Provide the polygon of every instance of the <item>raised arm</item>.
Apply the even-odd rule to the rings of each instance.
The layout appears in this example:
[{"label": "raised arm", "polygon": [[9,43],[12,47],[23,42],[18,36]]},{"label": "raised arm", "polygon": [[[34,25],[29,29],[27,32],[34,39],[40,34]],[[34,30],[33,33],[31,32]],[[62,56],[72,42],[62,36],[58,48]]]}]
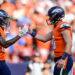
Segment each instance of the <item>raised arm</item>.
[{"label": "raised arm", "polygon": [[13,44],[22,37],[27,33],[28,29],[28,28],[29,27],[25,26],[21,29],[20,27],[19,30],[19,34],[14,38],[6,41],[1,35],[0,33],[0,45],[5,48],[6,48],[12,45]]}]

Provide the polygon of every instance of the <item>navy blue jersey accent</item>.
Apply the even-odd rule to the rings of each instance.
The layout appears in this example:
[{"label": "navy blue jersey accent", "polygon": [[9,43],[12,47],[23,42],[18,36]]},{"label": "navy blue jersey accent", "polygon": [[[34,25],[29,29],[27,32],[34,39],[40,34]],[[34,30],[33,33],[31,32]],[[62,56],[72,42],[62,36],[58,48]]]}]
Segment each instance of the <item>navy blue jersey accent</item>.
[{"label": "navy blue jersey accent", "polygon": [[61,58],[63,59],[67,59],[66,58],[69,54],[65,52]]},{"label": "navy blue jersey accent", "polygon": [[65,29],[69,29],[71,27],[67,24],[62,24],[60,27],[60,29],[64,28]]}]

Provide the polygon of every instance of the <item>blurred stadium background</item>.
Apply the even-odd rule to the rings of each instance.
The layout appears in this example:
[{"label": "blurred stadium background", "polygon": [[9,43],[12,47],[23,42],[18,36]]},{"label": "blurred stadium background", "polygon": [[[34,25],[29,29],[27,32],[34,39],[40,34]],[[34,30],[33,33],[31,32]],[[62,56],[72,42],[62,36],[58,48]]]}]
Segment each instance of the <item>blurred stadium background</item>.
[{"label": "blurred stadium background", "polygon": [[[18,27],[24,24],[30,25],[31,27],[31,29],[36,29],[36,24],[38,28],[38,33],[44,35],[51,29],[51,26],[47,27],[49,26],[43,25],[43,23],[46,19],[48,17],[46,17],[48,9],[52,7],[53,6],[59,5],[60,6],[64,8],[65,12],[65,16],[64,21],[66,21],[70,23],[72,28],[73,33],[73,37],[72,42],[73,40],[72,54],[74,62],[73,71],[75,71],[75,0],[0,0],[0,8],[5,10],[8,14],[8,15],[14,20],[10,22],[10,28],[9,26],[10,32],[10,33],[6,35],[6,38],[7,40],[12,38],[16,36],[18,33]],[[41,54],[40,61],[42,62],[46,61],[48,58],[48,60],[51,59],[51,60],[54,58],[51,58],[49,53],[51,53],[53,56],[53,52],[50,48],[50,41],[45,43],[39,41],[33,38],[30,34],[26,34],[26,35],[13,45],[6,49],[6,61],[10,68],[12,72],[12,75],[24,75],[24,74],[26,70],[26,66],[30,60],[31,61],[34,58],[32,58],[34,54],[34,53],[39,52],[40,56]],[[5,31],[6,33],[6,30]]]}]

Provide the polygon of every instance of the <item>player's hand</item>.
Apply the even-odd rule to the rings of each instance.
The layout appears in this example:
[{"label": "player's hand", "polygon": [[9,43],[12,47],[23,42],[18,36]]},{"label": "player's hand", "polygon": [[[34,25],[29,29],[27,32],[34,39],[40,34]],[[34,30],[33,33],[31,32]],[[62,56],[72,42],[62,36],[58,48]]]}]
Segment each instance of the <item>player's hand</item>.
[{"label": "player's hand", "polygon": [[61,59],[56,62],[58,65],[57,66],[58,68],[62,68],[64,66],[65,62],[65,60]]},{"label": "player's hand", "polygon": [[28,32],[28,26],[24,25],[26,26],[21,27],[23,28],[19,27],[19,36],[22,37]]}]

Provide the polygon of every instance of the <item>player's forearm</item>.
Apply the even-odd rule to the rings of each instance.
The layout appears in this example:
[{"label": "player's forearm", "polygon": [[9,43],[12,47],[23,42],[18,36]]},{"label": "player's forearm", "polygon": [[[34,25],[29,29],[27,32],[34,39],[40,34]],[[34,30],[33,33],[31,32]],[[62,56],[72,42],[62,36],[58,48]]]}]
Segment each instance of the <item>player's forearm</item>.
[{"label": "player's forearm", "polygon": [[36,35],[35,38],[43,42],[46,42],[52,39],[52,32],[51,32],[47,33],[47,34],[43,36],[44,35],[38,34]]},{"label": "player's forearm", "polygon": [[40,34],[37,34],[35,37],[36,39],[43,42],[47,42],[47,38],[44,36]]},{"label": "player's forearm", "polygon": [[16,42],[16,41],[20,39],[19,35],[18,37],[17,35],[16,37],[5,42],[5,46],[4,47],[6,48],[10,46]]},{"label": "player's forearm", "polygon": [[72,43],[71,42],[67,42],[69,43],[66,43],[64,54],[63,53],[62,59],[64,59],[65,60],[68,55],[72,55],[71,54]]},{"label": "player's forearm", "polygon": [[65,51],[66,52],[71,53],[72,43],[73,42],[68,42],[67,44],[66,42]]},{"label": "player's forearm", "polygon": [[62,57],[62,59],[67,59],[65,58],[69,55],[71,55],[72,42],[71,35],[69,30],[64,30],[66,31],[62,31],[61,33],[64,39],[65,43],[65,49],[64,53]]}]

